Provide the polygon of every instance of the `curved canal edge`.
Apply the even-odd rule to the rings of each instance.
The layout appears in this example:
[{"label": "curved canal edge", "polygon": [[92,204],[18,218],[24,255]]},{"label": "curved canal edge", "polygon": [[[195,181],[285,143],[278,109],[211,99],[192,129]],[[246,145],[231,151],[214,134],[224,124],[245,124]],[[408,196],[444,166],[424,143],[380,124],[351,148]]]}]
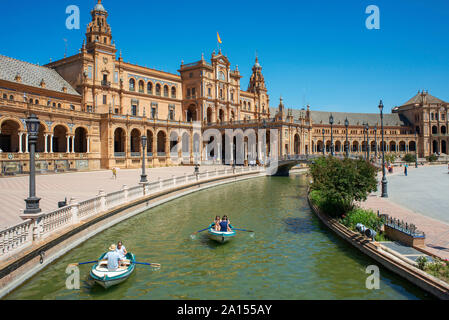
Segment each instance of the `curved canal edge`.
[{"label": "curved canal edge", "polygon": [[0,266],[0,298],[2,298],[57,259],[95,235],[123,221],[141,213],[147,210],[198,191],[222,185],[255,178],[266,176],[266,171],[257,171],[214,178],[180,186],[141,198],[105,212],[99,216],[97,216],[65,229],[50,237],[45,242],[20,253],[9,259]]},{"label": "curved canal edge", "polygon": [[418,287],[439,299],[445,300],[449,300],[449,284],[423,271],[389,252],[379,242],[373,242],[366,237],[347,228],[336,220],[321,212],[318,207],[314,205],[310,199],[310,193],[307,197],[310,208],[320,220],[323,223],[336,234],[345,240],[365,254],[386,268],[412,283]]}]

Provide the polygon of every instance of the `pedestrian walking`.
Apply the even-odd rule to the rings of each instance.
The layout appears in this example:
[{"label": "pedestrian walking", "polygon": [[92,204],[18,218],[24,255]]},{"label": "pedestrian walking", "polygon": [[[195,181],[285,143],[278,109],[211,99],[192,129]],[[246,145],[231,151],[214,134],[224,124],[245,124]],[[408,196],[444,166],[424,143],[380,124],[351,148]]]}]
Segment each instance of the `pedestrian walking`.
[{"label": "pedestrian walking", "polygon": [[404,166],[404,173],[406,177],[408,173],[408,166],[406,163]]},{"label": "pedestrian walking", "polygon": [[112,176],[113,174],[112,178],[116,180],[117,178],[117,170],[114,166],[114,168],[112,168]]}]

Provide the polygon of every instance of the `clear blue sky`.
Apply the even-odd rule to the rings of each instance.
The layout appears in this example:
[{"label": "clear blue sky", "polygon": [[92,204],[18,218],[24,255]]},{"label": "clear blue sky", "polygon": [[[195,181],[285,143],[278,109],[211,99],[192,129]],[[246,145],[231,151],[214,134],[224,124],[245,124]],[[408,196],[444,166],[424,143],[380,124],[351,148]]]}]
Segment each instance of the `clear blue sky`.
[{"label": "clear blue sky", "polygon": [[[402,104],[422,89],[449,102],[449,0],[344,0],[258,1],[232,0],[221,1],[199,0],[192,1],[178,0],[164,1],[142,0],[125,1],[103,0],[117,47],[123,51],[123,57],[126,61],[176,73],[182,59],[187,63],[199,60],[203,51],[207,60],[216,46],[216,32],[219,31],[223,42],[222,49],[234,67],[238,64],[242,76],[242,88],[246,90],[257,50],[271,98],[271,106],[276,108],[281,94],[287,107],[301,108],[308,102],[314,110],[358,112],[377,112],[378,101],[382,98],[387,109]],[[0,54],[35,63],[44,64],[63,57],[65,46],[63,38],[68,39],[68,55],[76,54],[81,45],[95,0],[63,0],[21,1],[3,0],[0,24]],[[81,30],[67,30],[65,8],[71,4],[79,6],[81,11]],[[366,7],[373,4],[380,8],[380,30],[366,30]]]}]

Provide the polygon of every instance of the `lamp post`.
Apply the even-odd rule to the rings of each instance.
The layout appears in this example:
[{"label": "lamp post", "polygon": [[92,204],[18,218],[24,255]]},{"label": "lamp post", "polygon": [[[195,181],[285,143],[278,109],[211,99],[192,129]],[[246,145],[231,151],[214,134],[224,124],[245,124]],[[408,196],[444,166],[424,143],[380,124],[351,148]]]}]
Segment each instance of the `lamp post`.
[{"label": "lamp post", "polygon": [[332,113],[329,118],[329,122],[331,126],[331,147],[330,145],[331,156],[334,156],[334,152],[333,135],[333,127],[334,119]]},{"label": "lamp post", "polygon": [[40,122],[35,114],[31,114],[27,119],[26,122],[28,134],[29,135],[28,140],[30,155],[30,163],[29,186],[29,198],[25,199],[26,205],[26,209],[24,210],[24,214],[37,214],[41,212],[39,205],[40,198],[36,198],[35,172],[35,149],[38,137]]},{"label": "lamp post", "polygon": [[143,156],[142,163],[142,171],[140,183],[146,183],[148,182],[146,173],[145,172],[145,155],[147,151],[146,148],[147,142],[147,138],[146,136],[142,136],[141,139]]},{"label": "lamp post", "polygon": [[384,142],[384,136],[383,117],[383,103],[381,99],[379,105],[379,106],[381,122],[382,140],[382,188],[382,192],[381,197],[386,198],[388,198],[387,187],[387,183],[385,167]]},{"label": "lamp post", "polygon": [[377,164],[378,159],[378,155],[377,152],[378,148],[377,139],[377,123],[374,128],[375,136],[375,160]]},{"label": "lamp post", "polygon": [[347,118],[345,119],[346,135],[346,140],[345,144],[346,148],[346,157],[349,157],[349,149],[348,132],[349,122]]},{"label": "lamp post", "polygon": [[[367,147],[366,138],[366,130],[365,123],[363,123],[362,126],[364,126],[363,129],[363,135],[362,150],[364,153],[364,157],[366,161],[366,145]],[[365,150],[363,150],[363,142],[365,142]]]},{"label": "lamp post", "polygon": [[367,159],[369,162],[370,158],[370,151],[369,134],[369,125],[367,121],[366,126],[365,128],[366,130],[367,147]]},{"label": "lamp post", "polygon": [[417,132],[415,127],[415,168],[418,168],[418,160],[417,145]]},{"label": "lamp post", "polygon": [[324,133],[325,135],[325,130],[323,127],[322,131],[323,141],[323,148],[322,153],[323,151],[323,156],[325,156],[325,140],[324,140],[325,138]]}]

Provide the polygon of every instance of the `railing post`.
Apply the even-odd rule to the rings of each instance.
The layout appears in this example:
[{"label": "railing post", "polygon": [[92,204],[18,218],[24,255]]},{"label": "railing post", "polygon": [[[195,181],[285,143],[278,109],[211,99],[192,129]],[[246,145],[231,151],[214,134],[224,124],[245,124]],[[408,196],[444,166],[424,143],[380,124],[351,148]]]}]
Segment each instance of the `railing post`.
[{"label": "railing post", "polygon": [[176,178],[173,174],[172,176],[173,184],[174,188],[176,185]]},{"label": "railing post", "polygon": [[125,204],[128,200],[128,191],[129,189],[127,185],[123,185],[122,190],[123,190],[124,198],[124,202]]},{"label": "railing post", "polygon": [[99,212],[103,212],[106,211],[106,194],[103,189],[100,189],[98,194],[100,197],[100,208]]},{"label": "railing post", "polygon": [[70,202],[71,208],[72,220],[72,224],[77,224],[79,221],[79,216],[78,218],[79,213],[79,209],[80,205],[76,200],[76,198],[71,198]]},{"label": "railing post", "polygon": [[187,174],[188,173],[184,172],[184,179],[186,185],[188,182]]},{"label": "railing post", "polygon": [[160,177],[158,177],[159,187],[159,189],[162,189],[162,182]]}]

